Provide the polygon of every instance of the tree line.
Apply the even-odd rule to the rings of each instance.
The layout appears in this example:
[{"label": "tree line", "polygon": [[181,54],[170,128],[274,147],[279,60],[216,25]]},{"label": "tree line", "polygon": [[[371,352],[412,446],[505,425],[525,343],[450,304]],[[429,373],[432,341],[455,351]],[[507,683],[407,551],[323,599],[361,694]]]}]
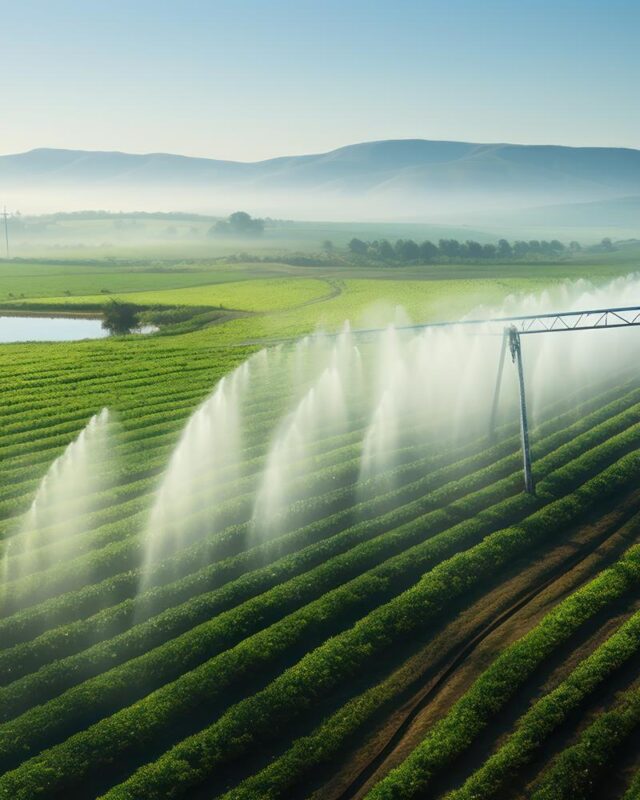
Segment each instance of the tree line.
[{"label": "tree line", "polygon": [[[398,239],[394,244],[385,239],[370,241],[353,238],[348,245],[348,249],[351,254],[358,257],[366,257],[388,262],[415,262],[426,263],[441,260],[474,259],[517,259],[537,257],[557,257],[563,254],[571,254],[582,251],[582,246],[575,240],[566,245],[556,239],[550,241],[542,240],[518,240],[511,243],[505,239],[500,239],[497,244],[489,243],[483,244],[474,240],[440,239],[437,244],[428,240],[419,243],[411,239]],[[613,246],[610,239],[604,239],[598,247],[604,250],[612,250]]]}]

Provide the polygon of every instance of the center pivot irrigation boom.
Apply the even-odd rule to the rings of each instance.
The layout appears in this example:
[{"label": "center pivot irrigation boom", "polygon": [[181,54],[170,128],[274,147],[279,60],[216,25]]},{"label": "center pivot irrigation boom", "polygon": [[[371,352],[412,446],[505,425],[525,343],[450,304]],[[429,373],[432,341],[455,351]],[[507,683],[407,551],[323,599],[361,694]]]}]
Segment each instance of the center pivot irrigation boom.
[{"label": "center pivot irrigation boom", "polygon": [[492,328],[496,325],[503,325],[502,342],[490,421],[490,437],[494,438],[500,389],[507,345],[517,369],[519,388],[521,441],[522,445],[525,491],[535,495],[530,446],[521,340],[521,335],[570,331],[593,330],[640,326],[640,306],[626,307],[565,312],[488,320],[475,320],[465,324],[483,324]]},{"label": "center pivot irrigation boom", "polygon": [[[502,344],[489,426],[490,437],[494,439],[500,389],[507,347],[517,368],[519,388],[521,441],[522,445],[525,491],[531,494],[535,494],[530,446],[521,340],[523,335],[618,328],[640,326],[640,306],[631,306],[577,311],[573,311],[483,319],[464,320],[456,322],[428,323],[397,328],[407,330],[437,327],[482,326],[482,333],[502,334]],[[357,334],[380,333],[381,329],[356,331]]]},{"label": "center pivot irrigation boom", "polygon": [[[490,437],[494,438],[500,388],[507,348],[517,369],[519,388],[521,441],[522,445],[525,491],[535,495],[530,446],[521,339],[524,335],[618,328],[640,326],[640,306],[621,307],[483,319],[476,319],[453,322],[429,323],[398,327],[398,330],[414,330],[437,327],[482,326],[482,333],[503,335],[489,428]],[[357,335],[382,333],[384,328],[353,331]]]},{"label": "center pivot irrigation boom", "polygon": [[[430,328],[482,326],[482,334],[502,335],[502,343],[489,427],[490,438],[494,438],[500,390],[507,346],[517,369],[519,387],[521,439],[523,456],[525,492],[536,494],[532,472],[521,338],[524,335],[618,328],[640,326],[640,306],[610,308],[481,319],[474,319],[449,322],[427,323],[397,327],[396,330],[418,330]],[[386,328],[353,330],[352,335],[359,336],[376,335],[385,332]],[[294,339],[270,340],[272,344],[297,341]]]},{"label": "center pivot irrigation boom", "polygon": [[483,326],[483,333],[502,334],[502,345],[500,355],[489,428],[490,437],[494,438],[499,396],[507,345],[517,369],[519,388],[521,441],[523,457],[525,491],[535,495],[530,446],[521,340],[522,335],[618,328],[640,326],[640,306],[633,306],[529,315],[426,324],[406,327],[408,329],[451,326]]}]

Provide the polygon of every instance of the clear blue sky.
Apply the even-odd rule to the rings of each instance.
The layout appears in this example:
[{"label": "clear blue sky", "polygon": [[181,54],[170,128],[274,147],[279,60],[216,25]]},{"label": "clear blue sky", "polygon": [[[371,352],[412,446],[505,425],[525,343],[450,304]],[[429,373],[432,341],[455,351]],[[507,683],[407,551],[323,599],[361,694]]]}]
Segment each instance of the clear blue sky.
[{"label": "clear blue sky", "polygon": [[253,0],[13,0],[0,0],[0,85],[1,89],[0,152],[9,153],[43,146],[144,152],[159,151],[245,160],[331,149],[348,143],[385,138],[425,138],[640,147],[639,56],[640,2],[636,0]]}]

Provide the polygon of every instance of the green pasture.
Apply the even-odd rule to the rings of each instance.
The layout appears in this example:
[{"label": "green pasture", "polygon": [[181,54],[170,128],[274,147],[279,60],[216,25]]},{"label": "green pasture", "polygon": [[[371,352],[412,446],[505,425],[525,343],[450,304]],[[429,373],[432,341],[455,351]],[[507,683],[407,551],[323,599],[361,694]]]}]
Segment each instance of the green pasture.
[{"label": "green pasture", "polygon": [[[103,273],[82,272],[61,277],[49,275],[24,277],[23,288],[30,284],[35,294],[16,295],[4,301],[4,308],[45,311],[49,308],[59,313],[67,309],[99,312],[101,307],[115,299],[150,308],[192,307],[196,309],[221,308],[244,312],[248,315],[203,329],[197,334],[213,344],[234,343],[300,335],[317,329],[336,330],[348,319],[354,327],[371,327],[395,321],[415,323],[456,319],[472,313],[485,315],[494,312],[506,299],[553,289],[560,284],[562,277],[546,274],[465,278],[445,277],[416,279],[391,270],[380,271],[375,278],[364,270],[360,278],[353,270],[342,277],[337,270],[324,272],[299,268],[277,277],[255,277],[260,265],[240,265],[211,273],[182,271],[159,273],[120,270],[112,276],[113,291],[82,293],[81,287],[107,282]],[[62,280],[75,288],[71,295],[38,293],[38,282]],[[596,282],[605,278],[607,273],[595,273],[591,278]]]}]

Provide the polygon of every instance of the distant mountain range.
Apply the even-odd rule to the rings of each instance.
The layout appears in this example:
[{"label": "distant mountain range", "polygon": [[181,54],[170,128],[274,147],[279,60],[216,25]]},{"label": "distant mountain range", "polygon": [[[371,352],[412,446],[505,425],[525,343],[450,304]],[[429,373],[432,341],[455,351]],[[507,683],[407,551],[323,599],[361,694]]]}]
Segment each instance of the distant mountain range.
[{"label": "distant mountain range", "polygon": [[143,155],[39,148],[22,154],[0,156],[0,197],[10,203],[12,196],[45,206],[50,210],[90,207],[228,211],[241,206],[258,213],[296,215],[296,211],[317,216],[333,209],[338,216],[364,217],[374,215],[416,218],[422,215],[443,216],[460,215],[554,205],[604,203],[625,198],[624,214],[635,213],[640,195],[640,150],[617,148],[577,148],[558,146],[491,144],[420,140],[389,140],[352,145],[321,154],[284,157],[249,163],[155,153]]}]

